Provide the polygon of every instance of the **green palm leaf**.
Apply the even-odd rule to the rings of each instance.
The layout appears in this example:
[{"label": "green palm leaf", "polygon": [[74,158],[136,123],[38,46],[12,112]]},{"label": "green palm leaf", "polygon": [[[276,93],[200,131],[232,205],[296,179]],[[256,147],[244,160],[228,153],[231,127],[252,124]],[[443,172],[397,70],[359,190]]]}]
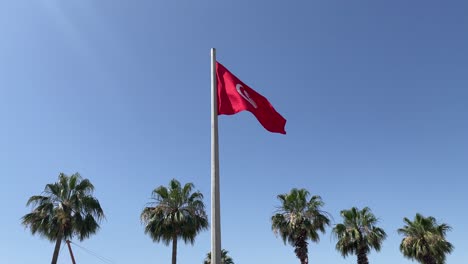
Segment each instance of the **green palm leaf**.
[{"label": "green palm leaf", "polygon": [[152,201],[143,210],[140,216],[142,223],[144,223],[144,232],[150,236],[154,242],[161,242],[167,245],[173,242],[173,250],[172,263],[176,264],[177,240],[181,239],[186,243],[193,244],[198,233],[208,228],[208,221],[203,200],[203,195],[199,192],[193,192],[194,186],[191,182],[182,186],[179,181],[172,179],[168,187],[160,186],[153,190],[152,195]]},{"label": "green palm leaf", "polygon": [[447,232],[451,230],[451,227],[446,224],[438,224],[434,217],[425,217],[417,213],[413,221],[412,221],[404,217],[405,227],[398,229],[398,233],[403,235],[404,237],[401,242],[400,246],[400,250],[405,257],[419,262],[425,264],[444,264],[446,261],[446,255],[451,253],[454,247],[451,243],[447,241],[445,237]]},{"label": "green palm leaf", "polygon": [[81,241],[96,233],[100,228],[99,223],[105,216],[98,200],[92,196],[94,187],[88,179],[82,179],[80,175],[76,173],[70,176],[60,173],[57,182],[45,185],[42,195],[31,196],[28,200],[26,205],[33,207],[31,212],[22,217],[22,223],[25,227],[29,228],[32,234],[38,234],[43,237],[56,242],[56,247],[54,251],[52,263],[56,263],[59,251],[61,241],[76,237]]},{"label": "green palm leaf", "polygon": [[376,226],[378,220],[371,212],[370,208],[366,207],[361,210],[355,207],[354,207],[349,210],[344,210],[340,212],[343,219],[343,223],[337,224],[332,231],[338,241],[335,248],[345,257],[351,254],[356,254],[358,259],[357,264],[368,264],[367,254],[373,249],[380,251],[382,243],[386,237],[384,230]]},{"label": "green palm leaf", "polygon": [[[234,262],[232,258],[227,254],[229,253],[227,250],[223,249],[221,251],[221,264],[234,264]],[[209,252],[206,257],[203,263],[204,264],[211,264],[211,252]]]},{"label": "green palm leaf", "polygon": [[320,209],[324,204],[320,196],[313,196],[308,200],[310,194],[307,190],[294,188],[287,194],[281,194],[276,197],[280,200],[281,204],[276,213],[271,217],[273,233],[280,235],[284,243],[290,243],[295,249],[296,256],[300,259],[302,264],[308,263],[308,240],[315,242],[320,241],[319,232],[325,233],[325,227],[330,224],[329,214]]}]

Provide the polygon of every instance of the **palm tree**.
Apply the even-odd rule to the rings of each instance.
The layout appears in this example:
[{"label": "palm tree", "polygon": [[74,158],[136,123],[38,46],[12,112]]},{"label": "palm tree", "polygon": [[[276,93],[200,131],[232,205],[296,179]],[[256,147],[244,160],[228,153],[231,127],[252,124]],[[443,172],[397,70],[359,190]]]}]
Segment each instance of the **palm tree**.
[{"label": "palm tree", "polygon": [[22,224],[31,230],[32,234],[37,234],[50,240],[56,242],[51,264],[56,264],[58,258],[61,242],[66,240],[71,239],[75,236],[81,241],[98,231],[99,227],[99,223],[105,216],[98,200],[92,196],[94,187],[88,179],[82,179],[78,173],[68,176],[60,172],[57,182],[46,185],[42,195],[30,196],[26,206],[33,205],[32,212],[27,214],[22,217]]},{"label": "palm tree", "polygon": [[423,264],[444,264],[446,259],[446,254],[450,254],[453,250],[454,246],[445,239],[446,233],[451,230],[451,227],[446,224],[441,224],[439,225],[434,217],[425,217],[418,213],[415,217],[413,222],[406,218],[403,219],[406,224],[403,228],[398,229],[398,233],[405,236],[400,245],[400,250],[404,256],[410,259],[415,260]]},{"label": "palm tree", "polygon": [[[233,259],[229,256],[228,255],[228,251],[224,249],[222,249],[221,254],[221,264],[234,264],[234,263]],[[204,264],[211,264],[211,252],[209,252],[206,257],[203,263]]]},{"label": "palm tree", "polygon": [[208,221],[204,206],[202,193],[198,192],[192,192],[194,187],[193,183],[187,183],[182,187],[179,181],[172,179],[169,184],[169,188],[161,186],[153,190],[152,195],[153,202],[141,212],[141,219],[145,226],[145,234],[147,234],[152,238],[154,242],[163,242],[166,246],[172,241],[172,264],[176,264],[177,248],[177,242],[179,238],[183,239],[185,243],[189,242],[193,244],[196,236],[200,231],[208,229]]},{"label": "palm tree", "polygon": [[283,194],[276,196],[282,203],[278,209],[276,214],[272,216],[272,230],[281,236],[285,244],[288,242],[295,248],[295,254],[300,260],[301,264],[308,264],[308,244],[307,240],[311,239],[314,243],[319,241],[319,235],[318,231],[325,234],[325,227],[330,224],[328,214],[320,209],[324,204],[320,196],[312,196],[308,201],[309,192],[304,189],[299,189],[293,188],[289,194]]},{"label": "palm tree", "polygon": [[376,227],[378,220],[371,212],[370,208],[366,207],[361,210],[355,207],[354,207],[349,210],[342,210],[341,215],[344,221],[343,224],[337,224],[332,231],[338,239],[336,246],[336,249],[345,257],[351,254],[357,254],[357,264],[369,264],[367,255],[372,248],[379,252],[383,241],[386,237],[386,234],[382,228]]}]

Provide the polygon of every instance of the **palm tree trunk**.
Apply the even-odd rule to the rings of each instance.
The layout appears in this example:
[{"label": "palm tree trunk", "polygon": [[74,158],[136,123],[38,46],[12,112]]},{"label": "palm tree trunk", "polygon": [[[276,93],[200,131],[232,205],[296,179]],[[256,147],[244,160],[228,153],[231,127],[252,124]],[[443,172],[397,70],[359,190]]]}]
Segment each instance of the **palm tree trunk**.
[{"label": "palm tree trunk", "polygon": [[51,264],[56,264],[58,259],[60,248],[63,236],[60,232],[59,234],[56,241],[55,247]]},{"label": "palm tree trunk", "polygon": [[424,259],[423,260],[424,264],[436,264],[436,261],[430,256],[426,256],[422,258]]},{"label": "palm tree trunk", "polygon": [[308,264],[308,247],[307,249],[308,244],[306,240],[306,232],[307,231],[303,230],[297,239],[295,243],[295,250],[296,256],[300,259],[301,263],[302,264]]},{"label": "palm tree trunk", "polygon": [[177,254],[177,236],[175,235],[173,236],[172,251],[172,264],[176,264]]},{"label": "palm tree trunk", "polygon": [[360,264],[369,264],[367,256],[367,253],[363,250],[362,249],[358,251],[357,258],[357,263]]}]

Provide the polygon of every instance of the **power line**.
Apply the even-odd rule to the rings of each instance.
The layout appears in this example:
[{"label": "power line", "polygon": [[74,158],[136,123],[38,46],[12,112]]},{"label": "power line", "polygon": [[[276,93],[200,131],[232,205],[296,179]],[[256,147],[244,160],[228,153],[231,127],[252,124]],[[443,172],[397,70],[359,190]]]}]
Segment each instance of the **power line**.
[{"label": "power line", "polygon": [[90,250],[71,241],[69,242],[78,247],[87,253],[99,259],[101,262],[111,264],[115,263],[116,262],[112,262],[114,261],[110,259],[102,256],[97,253]]}]

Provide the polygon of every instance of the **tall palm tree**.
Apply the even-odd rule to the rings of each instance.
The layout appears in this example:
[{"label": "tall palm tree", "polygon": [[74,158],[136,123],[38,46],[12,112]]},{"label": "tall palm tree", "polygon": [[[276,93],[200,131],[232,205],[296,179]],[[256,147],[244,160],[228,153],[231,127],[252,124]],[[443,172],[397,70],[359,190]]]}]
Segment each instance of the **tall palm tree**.
[{"label": "tall palm tree", "polygon": [[319,235],[318,231],[325,234],[325,227],[331,224],[327,213],[320,209],[324,204],[320,196],[313,196],[308,200],[309,192],[306,190],[293,188],[289,194],[282,194],[277,196],[282,205],[278,208],[277,213],[272,216],[272,230],[281,236],[285,244],[288,242],[295,248],[295,254],[299,259],[301,264],[308,264],[308,240],[315,242],[319,242]]},{"label": "tall palm tree", "polygon": [[343,224],[337,224],[332,231],[338,239],[336,246],[336,249],[345,257],[351,254],[357,254],[357,264],[369,264],[367,255],[372,248],[379,252],[383,241],[386,237],[386,234],[383,229],[376,226],[378,220],[371,212],[370,208],[366,207],[361,210],[355,207],[354,207],[349,210],[342,210],[341,215],[343,218]]},{"label": "tall palm tree", "polygon": [[198,233],[208,228],[208,221],[203,200],[203,194],[197,191],[192,193],[194,187],[193,183],[187,183],[182,187],[179,181],[172,179],[169,184],[168,189],[164,186],[160,186],[153,190],[152,195],[153,201],[141,212],[141,219],[145,226],[145,233],[149,235],[156,243],[162,241],[166,246],[172,241],[172,264],[176,264],[177,248],[177,241],[181,238],[184,242],[193,244]]},{"label": "tall palm tree", "polygon": [[33,205],[32,212],[27,214],[22,217],[22,224],[31,230],[32,234],[37,234],[55,242],[55,247],[51,263],[56,264],[58,258],[61,242],[66,240],[71,239],[75,236],[81,241],[98,231],[99,227],[99,223],[105,216],[98,200],[92,196],[94,187],[88,179],[82,179],[78,173],[68,176],[60,172],[57,183],[47,184],[41,195],[30,196],[26,206]]},{"label": "tall palm tree", "polygon": [[418,213],[415,217],[413,222],[404,217],[405,227],[398,229],[398,233],[405,236],[400,245],[400,250],[404,256],[410,259],[415,260],[423,264],[444,264],[446,259],[446,254],[450,254],[453,250],[453,245],[447,241],[445,237],[447,232],[451,230],[451,227],[446,224],[438,224],[434,217],[425,217]]},{"label": "tall palm tree", "polygon": [[[228,255],[228,251],[224,249],[222,249],[221,254],[221,264],[234,264],[234,262],[232,258]],[[204,264],[211,264],[211,252],[209,252],[206,257],[203,263]]]}]

